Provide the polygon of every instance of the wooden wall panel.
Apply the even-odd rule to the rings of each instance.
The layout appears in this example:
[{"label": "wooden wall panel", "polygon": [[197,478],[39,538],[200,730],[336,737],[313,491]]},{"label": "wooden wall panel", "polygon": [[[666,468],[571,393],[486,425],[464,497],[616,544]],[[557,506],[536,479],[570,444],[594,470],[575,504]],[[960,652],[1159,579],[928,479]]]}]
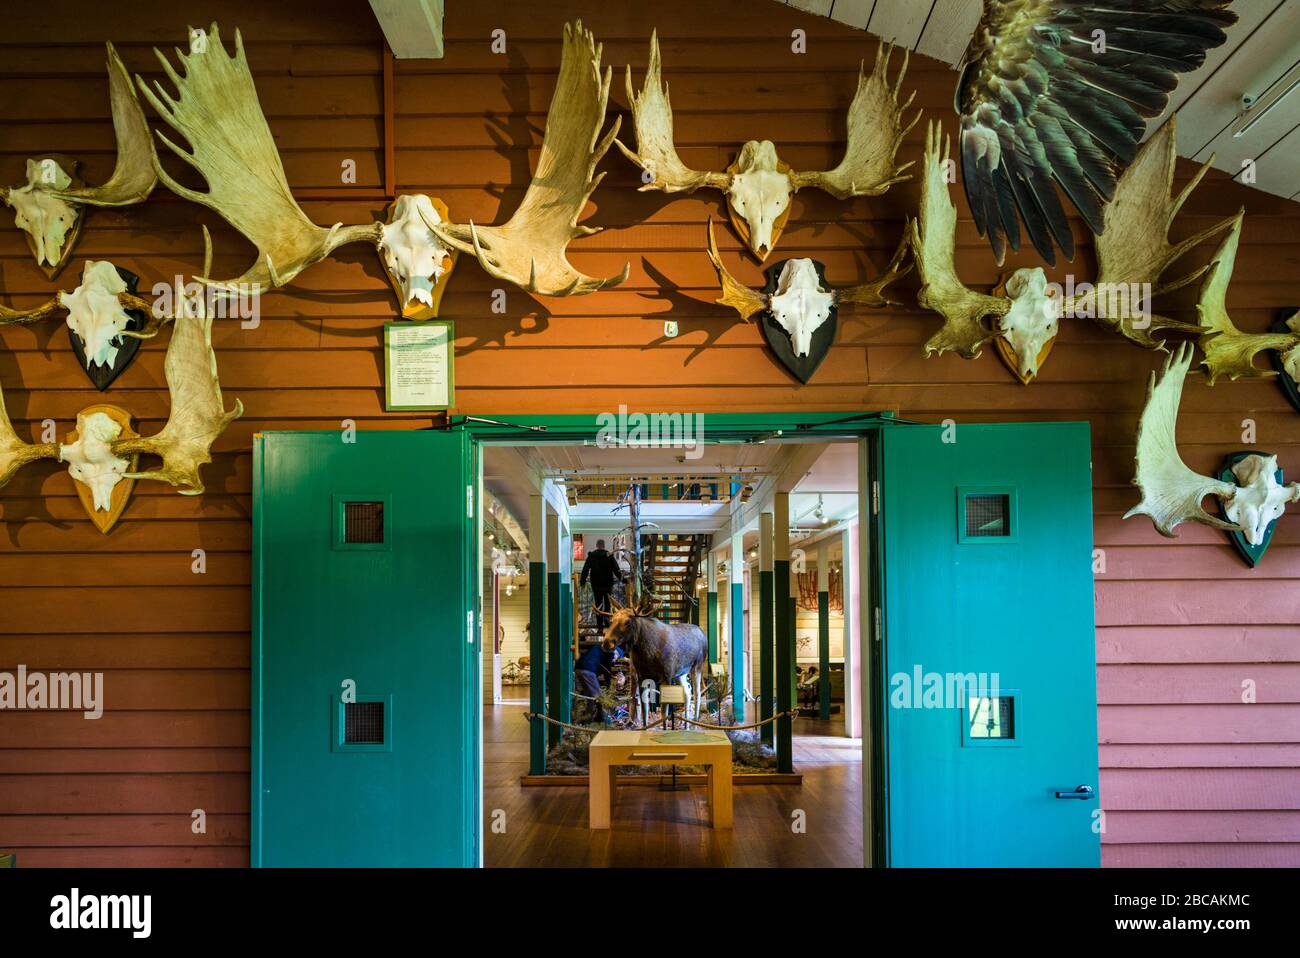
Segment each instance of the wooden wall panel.
[{"label": "wooden wall panel", "polygon": [[[840,340],[811,384],[797,385],[765,351],[757,329],[722,310],[704,245],[709,216],[730,270],[757,285],[762,271],[742,253],[719,195],[638,193],[639,171],[613,151],[586,221],[607,229],[574,243],[573,262],[591,272],[632,271],[624,287],[585,297],[544,301],[509,287],[504,315],[488,310],[495,281],[463,257],[442,308],[457,323],[458,413],[600,412],[619,402],[650,411],[892,410],[925,421],[1088,420],[1094,429],[1095,535],[1108,563],[1097,583],[1101,800],[1110,813],[1103,860],[1109,865],[1300,865],[1300,606],[1300,515],[1284,517],[1262,567],[1248,570],[1217,531],[1193,527],[1166,541],[1144,520],[1121,520],[1132,503],[1133,434],[1149,374],[1161,361],[1085,321],[1068,322],[1038,383],[1023,388],[994,357],[924,359],[920,349],[939,321],[914,307],[842,314]],[[263,301],[257,328],[219,320],[213,335],[226,396],[242,398],[247,414],[219,441],[203,498],[141,485],[112,535],[99,536],[81,511],[66,473],[47,462],[26,468],[0,494],[0,668],[103,670],[108,704],[100,721],[65,712],[0,713],[0,845],[18,851],[22,865],[240,865],[248,862],[248,600],[252,432],[280,428],[422,428],[431,417],[383,412],[379,331],[395,307],[375,254],[348,246]],[[515,207],[538,151],[566,19],[582,15],[615,71],[609,104],[631,134],[621,71],[629,62],[640,85],[651,27],[658,27],[685,162],[721,167],[746,138],[773,138],[794,164],[830,165],[838,156],[859,62],[875,56],[875,40],[846,26],[774,2],[741,17],[730,0],[667,0],[651,5],[497,0],[449,5],[446,59],[397,64],[395,142],[398,189],[440,195],[458,219],[491,222]],[[314,189],[338,188],[342,161],[355,161],[361,188],[382,182],[382,36],[366,5],[333,0],[231,1],[221,5],[226,38],[239,26],[292,185],[318,223],[358,223],[382,215],[382,201],[312,198]],[[146,0],[117,8],[110,27],[88,0],[50,0],[10,16],[0,66],[0,181],[18,183],[28,153],[63,152],[82,157],[90,180],[106,176],[114,160],[101,43],[112,38],[131,70],[159,77],[150,46],[172,47],[210,12],[186,0]],[[212,228],[218,272],[242,272],[254,250],[216,216],[160,190],[144,206],[90,212],[77,256],[58,284],[72,289],[85,259],[107,258],[140,274],[146,287],[196,270],[202,258],[200,222]],[[1248,211],[1230,304],[1241,327],[1262,331],[1282,308],[1300,306],[1300,207],[1209,174],[1174,230],[1181,237],[1245,206]],[[835,283],[862,282],[886,264],[918,199],[914,182],[842,204],[813,190],[798,194],[779,255],[818,257]],[[1300,476],[1300,419],[1273,382],[1222,383],[1211,389],[1196,375],[1187,385],[1179,428],[1185,459],[1206,472],[1241,446],[1242,419],[1255,420],[1259,443]],[[80,408],[100,400],[75,366],[64,330],[55,326],[0,329],[0,382],[19,432],[34,436],[48,417],[66,431]],[[132,408],[148,431],[167,417],[163,340],[150,343],[104,399]],[[17,306],[42,301],[53,290],[0,213],[0,298]],[[906,86],[951,131],[952,70],[914,55]],[[999,272],[959,198],[958,267],[970,285],[993,284]],[[1077,216],[1078,258],[1051,275],[1093,277],[1092,244]],[[966,43],[947,22],[927,25],[923,42]],[[209,811],[208,834],[191,834],[189,810]],[[807,30],[809,54],[789,51],[792,28]],[[904,160],[919,157],[923,126],[903,145]],[[487,38],[504,28],[509,52],[493,55]],[[192,549],[206,550],[207,575],[190,572]],[[1258,704],[1241,702],[1241,680],[1256,681]],[[665,341],[663,320],[676,319],[682,334]],[[1190,266],[1208,260],[1209,243],[1189,255]],[[916,290],[912,276],[897,287],[909,302]],[[1027,250],[1006,265],[1037,265]]]}]

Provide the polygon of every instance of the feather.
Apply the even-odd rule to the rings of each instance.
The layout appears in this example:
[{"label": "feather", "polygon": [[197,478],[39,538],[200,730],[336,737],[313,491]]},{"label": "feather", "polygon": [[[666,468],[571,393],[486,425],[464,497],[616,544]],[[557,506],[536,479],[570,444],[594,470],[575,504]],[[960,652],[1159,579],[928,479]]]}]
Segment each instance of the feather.
[{"label": "feather", "polygon": [[[1207,51],[1225,43],[1225,30],[1238,21],[1227,0],[988,0],[967,52],[956,98],[962,121],[961,143],[964,187],[975,222],[1001,263],[1006,244],[1019,248],[1018,218],[1043,259],[1055,263],[1053,239],[1069,259],[1073,257],[1073,237],[1054,184],[1058,184],[1095,234],[1102,234],[1105,204],[1114,196],[1117,175],[1134,160],[1149,118],[1163,113],[1180,75],[1203,65]],[[990,152],[988,137],[996,135],[1000,147]]]}]

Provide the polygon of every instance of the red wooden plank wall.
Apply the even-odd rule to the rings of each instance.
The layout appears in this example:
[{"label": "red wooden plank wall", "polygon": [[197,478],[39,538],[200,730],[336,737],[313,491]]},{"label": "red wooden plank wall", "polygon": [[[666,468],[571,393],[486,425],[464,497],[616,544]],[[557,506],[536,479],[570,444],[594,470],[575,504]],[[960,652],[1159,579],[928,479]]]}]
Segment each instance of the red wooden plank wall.
[{"label": "red wooden plank wall", "polygon": [[[1108,815],[1103,858],[1108,865],[1300,865],[1300,517],[1285,517],[1263,566],[1247,570],[1218,532],[1194,527],[1165,542],[1145,520],[1119,520],[1136,498],[1130,482],[1135,422],[1157,357],[1082,321],[1067,322],[1039,382],[1023,388],[994,357],[923,359],[921,347],[937,320],[912,308],[844,315],[839,342],[810,386],[796,386],[764,349],[759,332],[715,305],[714,277],[704,251],[706,217],[725,218],[717,193],[669,199],[635,191],[639,172],[614,153],[588,221],[609,229],[575,244],[574,263],[599,275],[633,264],[625,286],[589,297],[538,301],[511,287],[504,316],[489,312],[490,278],[464,258],[444,299],[444,315],[456,320],[459,412],[596,412],[622,400],[635,410],[885,409],[923,420],[1085,419],[1093,423],[1098,545],[1107,551],[1107,572],[1097,578],[1101,791]],[[0,714],[0,847],[17,850],[22,865],[243,865],[248,858],[250,434],[268,428],[420,428],[427,417],[383,414],[379,331],[395,305],[373,251],[349,246],[264,301],[260,329],[218,321],[214,337],[226,398],[241,397],[248,412],[220,441],[205,496],[194,500],[146,483],[111,536],[94,532],[65,473],[49,462],[25,469],[0,495],[0,668],[105,670],[108,706],[102,720],[39,712]],[[397,66],[398,188],[441,196],[458,219],[491,222],[514,206],[538,151],[565,19],[584,15],[616,69],[610,109],[625,110],[621,67],[633,62],[639,86],[650,28],[659,27],[685,163],[721,169],[744,138],[774,138],[794,166],[834,165],[859,61],[875,51],[866,35],[786,7],[697,0],[635,5],[566,0],[448,3],[446,59]],[[367,5],[335,0],[229,0],[219,6],[228,38],[239,25],[294,189],[338,186],[343,161],[355,160],[359,187],[381,184],[381,36]],[[87,0],[46,0],[8,15],[0,63],[0,181],[18,183],[28,153],[63,152],[84,158],[89,181],[102,181],[114,162],[101,43],[112,38],[130,69],[159,75],[149,47],[181,45],[187,24],[204,24],[212,7],[183,0],[118,4],[111,18]],[[160,190],[145,206],[92,213],[62,287],[73,288],[85,258],[108,258],[153,283],[200,267],[200,221],[213,228],[218,274],[235,275],[251,261],[252,249],[217,218]],[[1300,207],[1210,176],[1176,227],[1181,236],[1245,205],[1249,211],[1230,302],[1239,326],[1262,331],[1280,307],[1300,305]],[[835,284],[863,281],[885,264],[917,199],[913,183],[878,198],[839,203],[814,191],[799,194],[779,253],[821,258]],[[1242,419],[1256,421],[1259,443],[1300,476],[1300,418],[1272,382],[1223,383],[1211,390],[1197,377],[1187,386],[1179,436],[1189,465],[1208,472],[1241,443]],[[33,436],[47,417],[68,431],[78,410],[100,399],[77,368],[62,328],[0,329],[0,379],[20,434]],[[104,398],[133,410],[148,433],[167,415],[162,342],[152,342]],[[19,306],[47,298],[52,288],[30,259],[21,235],[0,216],[0,293]],[[906,86],[951,128],[953,71],[916,57]],[[960,225],[960,269],[968,284],[993,284],[998,271],[967,217]],[[383,213],[375,201],[305,203],[316,222],[364,222]],[[725,225],[717,233],[732,272],[757,285],[759,274]],[[1095,268],[1086,242],[1073,268],[1086,280]],[[808,31],[808,53],[790,52],[792,28]],[[207,550],[207,575],[191,573],[192,549]],[[208,812],[207,834],[191,833],[192,809]],[[504,28],[509,52],[493,55],[489,35]],[[1258,704],[1241,703],[1242,680],[1257,682]],[[904,158],[919,157],[923,124],[904,147]],[[678,320],[681,336],[663,340],[663,319]]]}]

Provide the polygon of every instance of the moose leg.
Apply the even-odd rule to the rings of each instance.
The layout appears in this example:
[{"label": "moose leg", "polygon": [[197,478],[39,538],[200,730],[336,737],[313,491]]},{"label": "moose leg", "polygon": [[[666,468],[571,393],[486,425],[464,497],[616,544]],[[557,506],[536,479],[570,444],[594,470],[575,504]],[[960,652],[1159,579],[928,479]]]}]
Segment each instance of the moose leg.
[{"label": "moose leg", "polygon": [[683,690],[685,699],[684,712],[687,718],[692,718],[692,692],[689,673],[684,673],[678,681]]}]

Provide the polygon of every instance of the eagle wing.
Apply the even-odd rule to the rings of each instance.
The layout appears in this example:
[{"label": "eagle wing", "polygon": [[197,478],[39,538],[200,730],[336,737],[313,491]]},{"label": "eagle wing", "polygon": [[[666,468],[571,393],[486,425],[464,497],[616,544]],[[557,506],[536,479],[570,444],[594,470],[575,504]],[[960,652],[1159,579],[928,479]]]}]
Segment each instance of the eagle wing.
[{"label": "eagle wing", "polygon": [[1065,211],[1056,190],[1057,184],[1096,235],[1103,233],[1103,207],[1113,196],[1119,172],[1133,160],[1149,119],[1164,112],[1179,75],[1201,67],[1207,51],[1226,42],[1225,29],[1237,21],[1226,0],[984,0],[984,13],[963,61],[956,106],[961,118],[961,148],[964,187],[979,233],[987,236],[1000,265],[1007,245],[1020,249],[1020,223],[1045,262],[1056,265],[1054,242],[1072,260],[1075,246]]}]

